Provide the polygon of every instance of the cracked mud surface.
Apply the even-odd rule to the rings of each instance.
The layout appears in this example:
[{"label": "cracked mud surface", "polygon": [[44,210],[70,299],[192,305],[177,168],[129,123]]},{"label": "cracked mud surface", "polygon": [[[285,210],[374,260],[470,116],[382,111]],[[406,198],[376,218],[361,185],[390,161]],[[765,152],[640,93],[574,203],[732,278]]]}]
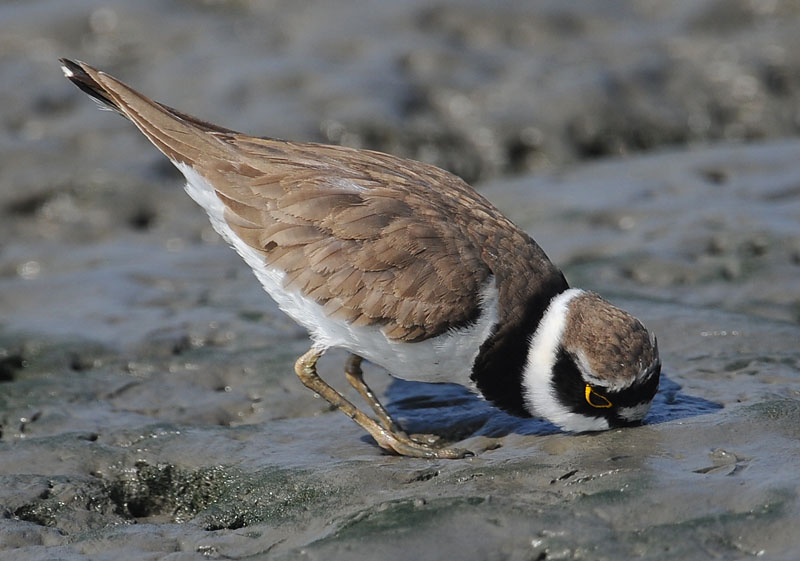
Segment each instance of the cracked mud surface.
[{"label": "cracked mud surface", "polygon": [[[796,466],[800,464],[800,147],[797,133],[797,8],[789,2],[628,2],[576,4],[570,11],[561,2],[513,3],[491,10],[486,3],[365,3],[83,1],[66,3],[44,0],[0,6],[0,74],[6,87],[0,96],[0,558],[18,560],[371,559],[785,559],[800,549]],[[305,333],[280,314],[238,257],[219,240],[157,153],[118,117],[99,112],[59,74],[57,56],[74,56],[114,72],[162,101],[227,126],[260,134],[367,146],[434,162],[459,172],[537,239],[574,285],[597,290],[638,316],[657,333],[666,372],[653,409],[642,427],[589,435],[568,435],[541,421],[515,419],[493,409],[461,388],[394,381],[373,365],[365,365],[367,379],[410,432],[436,433],[478,454],[463,461],[428,461],[384,455],[356,425],[301,387],[291,366],[309,345]],[[319,365],[322,376],[344,390],[343,352],[330,352]]]}]

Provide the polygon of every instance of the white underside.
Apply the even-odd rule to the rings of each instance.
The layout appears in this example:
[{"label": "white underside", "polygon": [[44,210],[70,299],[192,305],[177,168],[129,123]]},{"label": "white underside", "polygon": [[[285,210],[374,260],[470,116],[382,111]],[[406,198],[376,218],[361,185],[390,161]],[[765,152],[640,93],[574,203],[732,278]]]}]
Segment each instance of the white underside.
[{"label": "white underside", "polygon": [[477,321],[465,329],[449,332],[434,338],[415,343],[407,343],[390,340],[379,328],[351,326],[346,322],[329,318],[323,311],[323,307],[295,292],[284,290],[284,271],[266,265],[263,256],[242,241],[232,230],[224,219],[224,206],[207,180],[186,164],[173,162],[187,179],[186,191],[208,214],[214,229],[233,247],[252,269],[268,294],[274,299],[281,310],[308,330],[314,342],[314,347],[323,351],[332,347],[344,348],[384,368],[396,377],[408,380],[430,382],[452,382],[471,387],[470,373],[481,344],[487,339],[498,318],[498,292],[492,276],[482,290],[482,312]]},{"label": "white underside", "polygon": [[578,289],[570,289],[556,296],[549,305],[531,341],[527,364],[523,373],[523,392],[528,408],[536,414],[567,430],[578,432],[605,430],[609,428],[608,421],[604,418],[588,417],[571,411],[558,400],[552,381],[553,375],[553,368],[557,359],[558,348],[566,325],[569,302],[584,291]]}]

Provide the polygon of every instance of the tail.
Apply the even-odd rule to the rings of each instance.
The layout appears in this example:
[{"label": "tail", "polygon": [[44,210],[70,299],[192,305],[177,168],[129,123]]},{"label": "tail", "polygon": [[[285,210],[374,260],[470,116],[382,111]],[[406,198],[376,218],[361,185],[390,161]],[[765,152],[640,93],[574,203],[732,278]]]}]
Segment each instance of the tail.
[{"label": "tail", "polygon": [[79,64],[68,59],[62,58],[60,60],[64,74],[70,80],[80,89],[99,102],[105,108],[113,110],[121,114],[125,115],[112,99],[105,95],[104,90]]},{"label": "tail", "polygon": [[119,113],[132,121],[143,134],[163,153],[174,162],[185,163],[195,168],[198,154],[202,152],[209,156],[217,155],[223,157],[230,152],[230,145],[225,142],[226,138],[237,133],[201,120],[156,102],[111,76],[84,63],[60,58],[64,75],[79,88],[103,106]]}]

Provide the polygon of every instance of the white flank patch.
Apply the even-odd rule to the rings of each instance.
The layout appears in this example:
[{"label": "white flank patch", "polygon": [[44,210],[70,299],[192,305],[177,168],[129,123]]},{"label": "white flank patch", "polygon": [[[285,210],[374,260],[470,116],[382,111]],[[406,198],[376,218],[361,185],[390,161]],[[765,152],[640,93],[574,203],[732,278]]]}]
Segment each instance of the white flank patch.
[{"label": "white flank patch", "polygon": [[65,76],[65,77],[70,78],[74,76],[74,74],[70,69],[63,65],[62,64],[61,68]]},{"label": "white flank patch", "polygon": [[470,386],[470,373],[481,344],[487,339],[498,320],[498,293],[493,276],[489,278],[481,293],[482,312],[477,321],[466,328],[452,331],[431,339],[415,343],[407,343],[390,340],[381,330],[373,327],[352,326],[343,321],[333,320],[325,315],[323,307],[295,292],[285,291],[283,282],[285,274],[282,270],[267,266],[264,257],[237,237],[224,219],[224,205],[208,181],[187,164],[173,162],[187,179],[186,191],[208,214],[213,227],[239,254],[252,269],[266,291],[276,302],[281,310],[309,331],[314,342],[314,347],[322,351],[332,347],[344,348],[384,368],[397,377],[408,380],[430,382],[450,382]]},{"label": "white flank patch", "polygon": [[568,305],[572,299],[583,293],[581,289],[569,289],[552,299],[530,343],[528,359],[523,374],[522,386],[527,407],[534,414],[542,417],[566,430],[578,432],[605,430],[609,428],[607,420],[603,418],[588,417],[572,412],[560,403],[552,386],[553,368],[557,359],[557,353],[567,321]]}]

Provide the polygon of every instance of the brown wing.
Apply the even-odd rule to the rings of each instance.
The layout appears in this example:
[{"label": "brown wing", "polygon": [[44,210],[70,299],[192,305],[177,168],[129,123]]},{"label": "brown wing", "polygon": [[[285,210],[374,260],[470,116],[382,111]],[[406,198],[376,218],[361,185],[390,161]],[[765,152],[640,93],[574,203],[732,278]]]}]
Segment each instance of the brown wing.
[{"label": "brown wing", "polygon": [[405,341],[421,341],[467,323],[480,313],[480,289],[492,274],[499,290],[500,323],[512,330],[523,318],[525,310],[512,302],[528,302],[552,282],[567,284],[536,243],[460,179],[436,167],[375,152],[308,143],[297,143],[249,137],[202,121],[155,102],[112,77],[85,64],[62,60],[67,76],[85,92],[129,118],[170,159],[190,165],[213,184],[225,205],[228,224],[244,241],[264,255],[266,262],[287,272],[285,283],[325,306],[329,314],[363,325],[381,325],[390,338]]},{"label": "brown wing", "polygon": [[286,288],[299,291],[323,305],[329,315],[361,325],[381,325],[388,338],[406,341],[422,340],[464,325],[478,316],[480,291],[491,272],[464,226],[469,223],[470,203],[479,207],[484,202],[477,198],[465,201],[453,196],[463,188],[457,177],[422,164],[395,161],[386,155],[335,147],[260,139],[237,135],[229,140],[241,156],[237,166],[225,161],[205,162],[204,171],[227,207],[226,218],[232,229],[249,245],[263,253],[268,264],[286,271]]}]

